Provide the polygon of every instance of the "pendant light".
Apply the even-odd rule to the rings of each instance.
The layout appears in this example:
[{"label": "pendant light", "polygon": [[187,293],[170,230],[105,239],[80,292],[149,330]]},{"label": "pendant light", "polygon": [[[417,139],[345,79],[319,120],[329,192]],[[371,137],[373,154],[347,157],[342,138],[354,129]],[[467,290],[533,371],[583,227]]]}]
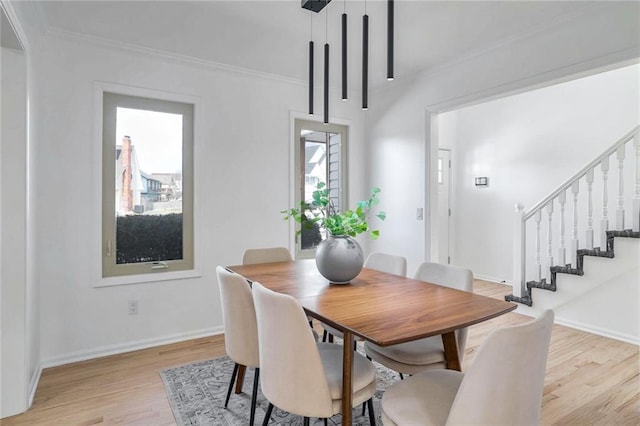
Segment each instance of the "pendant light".
[{"label": "pendant light", "polygon": [[392,81],[394,78],[394,65],[393,61],[394,53],[394,0],[387,0],[387,80]]},{"label": "pendant light", "polygon": [[329,52],[330,48],[328,42],[328,8],[326,14],[326,31],[325,35],[324,56],[324,121],[323,119],[324,124],[329,124]]},{"label": "pendant light", "polygon": [[346,4],[346,0],[344,2],[344,11],[342,15],[341,26],[342,24],[342,89],[342,100],[345,101],[348,99],[347,62],[347,23]]},{"label": "pendant light", "polygon": [[363,29],[362,42],[363,40],[362,49],[362,109],[367,111],[368,107],[368,53],[369,48],[368,37],[369,33],[368,16],[366,13],[366,0],[365,1],[365,12],[363,16]]},{"label": "pendant light", "polygon": [[311,14],[310,25],[310,30],[309,53],[309,70],[308,93],[308,100],[309,104],[308,109],[311,116],[314,112],[314,50],[314,42],[312,41],[313,35],[313,29],[312,22],[313,14]]}]

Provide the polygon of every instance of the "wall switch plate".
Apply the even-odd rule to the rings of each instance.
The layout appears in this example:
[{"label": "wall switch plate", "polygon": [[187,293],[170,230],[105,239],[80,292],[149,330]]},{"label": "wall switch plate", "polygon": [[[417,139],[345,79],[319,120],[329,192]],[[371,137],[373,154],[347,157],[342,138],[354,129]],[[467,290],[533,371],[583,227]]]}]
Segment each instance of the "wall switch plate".
[{"label": "wall switch plate", "polygon": [[423,220],[423,208],[417,208],[417,220]]}]

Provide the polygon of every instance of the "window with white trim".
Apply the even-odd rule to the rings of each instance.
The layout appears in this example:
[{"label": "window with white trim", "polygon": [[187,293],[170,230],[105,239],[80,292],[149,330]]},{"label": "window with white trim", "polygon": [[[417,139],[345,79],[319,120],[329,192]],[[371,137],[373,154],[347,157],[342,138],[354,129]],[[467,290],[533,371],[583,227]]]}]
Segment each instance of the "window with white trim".
[{"label": "window with white trim", "polygon": [[108,277],[190,270],[194,268],[193,206],[194,200],[193,170],[194,122],[194,104],[146,98],[104,92],[103,96],[102,163],[102,277]]},{"label": "window with white trim", "polygon": [[[298,140],[295,144],[295,167],[296,173],[295,196],[295,205],[299,207],[301,201],[311,201],[313,192],[319,182],[325,183],[329,189],[329,196],[335,208],[339,211],[346,203],[346,176],[345,167],[346,151],[348,139],[348,129],[347,125],[330,124],[300,119],[296,119],[294,131]],[[296,239],[296,258],[309,258],[314,256],[316,247],[324,236],[325,231],[316,226],[309,228],[296,223],[296,231],[301,230]]]}]

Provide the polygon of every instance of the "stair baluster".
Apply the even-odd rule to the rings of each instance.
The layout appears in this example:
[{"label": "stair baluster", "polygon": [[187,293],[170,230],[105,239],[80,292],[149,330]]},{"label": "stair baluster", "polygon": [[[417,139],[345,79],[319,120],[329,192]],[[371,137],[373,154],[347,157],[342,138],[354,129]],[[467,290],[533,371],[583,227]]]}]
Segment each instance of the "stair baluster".
[{"label": "stair baluster", "polygon": [[562,190],[559,194],[558,198],[560,206],[560,233],[559,240],[558,263],[561,267],[566,265],[566,258],[565,235],[565,214],[566,194],[566,190]]},{"label": "stair baluster", "polygon": [[617,150],[616,157],[618,161],[619,174],[619,178],[618,209],[616,213],[616,230],[620,231],[624,230],[625,215],[624,208],[624,180],[623,175],[625,155],[625,145],[620,145]]},{"label": "stair baluster", "polygon": [[541,282],[542,276],[541,252],[541,241],[540,237],[541,221],[541,209],[538,209],[535,214],[536,228],[536,258],[537,276],[537,280]]},{"label": "stair baluster", "polygon": [[[553,251],[553,240],[552,223],[554,206],[553,205],[553,199],[548,202],[546,206],[548,217],[547,236],[548,234],[547,258],[547,266],[546,270],[554,266]],[[549,280],[551,277],[549,275]]]},{"label": "stair baluster", "polygon": [[594,232],[593,227],[593,190],[594,170],[595,169],[591,168],[587,171],[586,176],[588,195],[588,216],[586,236],[586,248],[590,250],[593,249]]},{"label": "stair baluster", "polygon": [[572,264],[573,268],[577,268],[577,251],[579,247],[578,228],[578,204],[579,184],[579,180],[576,180],[571,187],[571,191],[573,195],[573,227],[571,247],[571,252]]},{"label": "stair baluster", "polygon": [[601,166],[603,185],[602,212],[601,226],[600,233],[600,250],[605,251],[607,246],[606,231],[610,230],[609,229],[608,210],[608,183],[609,161],[609,156],[603,158],[601,162]]}]

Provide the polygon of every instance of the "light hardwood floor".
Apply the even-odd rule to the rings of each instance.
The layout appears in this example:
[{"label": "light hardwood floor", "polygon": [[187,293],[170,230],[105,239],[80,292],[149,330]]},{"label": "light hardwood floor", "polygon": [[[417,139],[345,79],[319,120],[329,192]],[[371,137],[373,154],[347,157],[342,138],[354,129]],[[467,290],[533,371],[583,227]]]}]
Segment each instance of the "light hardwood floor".
[{"label": "light hardwood floor", "polygon": [[[47,369],[43,372],[32,407],[24,414],[0,420],[2,426],[25,425],[87,425],[102,424],[143,425],[175,425],[158,371],[163,368],[224,355],[224,340],[222,336],[215,336]],[[543,397],[542,425],[640,425],[640,397],[639,354],[637,346],[555,325],[552,336]],[[469,367],[478,348],[489,332],[497,327],[526,322],[530,318],[514,313],[510,313],[470,328],[463,369]],[[510,287],[476,280],[474,284],[475,292],[492,297],[501,298],[510,291]]]}]

